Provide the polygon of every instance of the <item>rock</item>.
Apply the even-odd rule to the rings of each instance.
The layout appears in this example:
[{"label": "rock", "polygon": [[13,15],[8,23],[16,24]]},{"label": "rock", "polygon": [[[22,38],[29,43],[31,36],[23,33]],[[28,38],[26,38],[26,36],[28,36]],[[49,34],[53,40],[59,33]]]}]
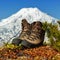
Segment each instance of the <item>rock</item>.
[{"label": "rock", "polygon": [[17,38],[16,38],[12,40],[12,44],[17,45],[19,45],[21,42],[21,40]]}]

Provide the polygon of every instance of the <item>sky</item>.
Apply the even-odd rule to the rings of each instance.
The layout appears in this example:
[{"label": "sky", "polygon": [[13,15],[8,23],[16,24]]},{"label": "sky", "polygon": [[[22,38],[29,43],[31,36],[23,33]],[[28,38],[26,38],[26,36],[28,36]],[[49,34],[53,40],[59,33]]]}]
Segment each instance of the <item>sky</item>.
[{"label": "sky", "polygon": [[36,7],[42,11],[48,14],[49,15],[50,15],[58,19],[60,19],[60,0],[0,0],[0,20],[8,17],[17,12],[21,9],[23,8],[27,8],[34,7],[32,8]]}]

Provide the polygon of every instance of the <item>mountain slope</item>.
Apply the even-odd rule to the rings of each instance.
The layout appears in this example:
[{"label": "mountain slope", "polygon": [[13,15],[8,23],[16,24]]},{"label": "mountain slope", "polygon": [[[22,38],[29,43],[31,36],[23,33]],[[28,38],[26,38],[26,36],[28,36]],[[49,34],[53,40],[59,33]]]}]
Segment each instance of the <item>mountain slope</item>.
[{"label": "mountain slope", "polygon": [[0,25],[0,45],[3,45],[3,42],[11,42],[13,38],[17,37],[17,35],[18,37],[21,31],[21,20],[23,19],[27,19],[29,23],[31,23],[35,21],[39,21],[43,22],[48,21],[46,22],[51,23],[52,21],[53,25],[55,22],[56,24],[58,19],[56,19],[44,13],[38,9],[36,8],[24,8],[22,9],[15,14],[14,14],[11,16],[5,19],[1,20]]}]

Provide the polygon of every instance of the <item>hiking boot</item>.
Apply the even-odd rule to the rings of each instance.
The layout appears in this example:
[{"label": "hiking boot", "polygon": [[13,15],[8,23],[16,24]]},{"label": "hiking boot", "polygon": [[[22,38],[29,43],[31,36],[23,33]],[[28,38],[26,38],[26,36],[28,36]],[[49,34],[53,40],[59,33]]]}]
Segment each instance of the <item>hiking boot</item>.
[{"label": "hiking boot", "polygon": [[25,20],[27,19],[23,19],[22,22],[22,31],[19,37],[19,39],[24,40],[25,40],[29,37],[31,28],[30,24]]}]

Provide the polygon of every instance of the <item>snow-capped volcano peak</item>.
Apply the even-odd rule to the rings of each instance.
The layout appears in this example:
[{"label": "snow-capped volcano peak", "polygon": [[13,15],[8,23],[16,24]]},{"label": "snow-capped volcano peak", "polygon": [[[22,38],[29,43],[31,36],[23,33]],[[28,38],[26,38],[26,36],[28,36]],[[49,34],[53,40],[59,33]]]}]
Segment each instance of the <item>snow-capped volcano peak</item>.
[{"label": "snow-capped volcano peak", "polygon": [[44,13],[37,8],[23,8],[20,10],[15,14],[14,14],[11,16],[7,18],[2,20],[2,22],[0,22],[0,26],[3,25],[4,25],[11,22],[12,21],[16,19],[24,19],[24,18],[28,20],[30,23],[34,21],[39,21],[43,22],[47,21],[49,23],[54,22],[55,23],[57,19],[54,18],[50,16],[45,13]]},{"label": "snow-capped volcano peak", "polygon": [[2,19],[0,23],[0,46],[3,42],[7,42],[11,40],[15,37],[19,36],[19,35],[21,31],[21,20],[23,19],[27,19],[28,22],[31,23],[35,21],[39,21],[43,22],[47,21],[49,23],[53,22],[51,23],[57,23],[57,19],[54,18],[50,16],[45,13],[44,13],[38,9],[36,8],[24,8],[22,9],[16,13],[9,17],[5,19]]}]

